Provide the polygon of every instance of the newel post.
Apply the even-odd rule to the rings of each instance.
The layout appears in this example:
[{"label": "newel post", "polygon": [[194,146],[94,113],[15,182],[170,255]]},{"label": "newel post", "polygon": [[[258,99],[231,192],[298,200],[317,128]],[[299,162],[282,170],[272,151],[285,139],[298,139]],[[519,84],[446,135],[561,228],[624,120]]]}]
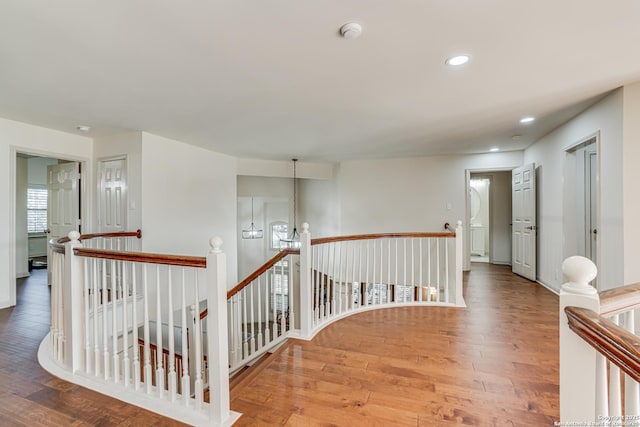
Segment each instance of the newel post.
[{"label": "newel post", "polygon": [[69,242],[65,243],[64,277],[62,289],[62,302],[64,335],[65,339],[64,344],[64,363],[72,368],[72,372],[76,372],[84,368],[84,345],[83,341],[84,333],[84,326],[85,322],[83,318],[85,313],[83,293],[84,281],[84,265],[82,259],[74,255],[74,249],[83,247],[79,239],[81,234],[75,230],[68,233]]},{"label": "newel post", "polygon": [[311,277],[312,262],[311,249],[311,236],[308,223],[303,223],[300,238],[301,245],[300,248],[300,308],[300,336],[305,339],[309,339],[311,335],[313,320],[312,288]]},{"label": "newel post", "polygon": [[210,413],[211,421],[222,425],[230,416],[228,347],[227,310],[226,255],[221,249],[223,241],[220,237],[213,237],[210,241],[211,248],[207,256],[206,279],[207,291],[207,304],[208,312],[207,319],[208,361],[209,365]]},{"label": "newel post", "polygon": [[455,231],[456,234],[455,241],[455,304],[459,306],[464,306],[463,293],[463,235],[464,237],[462,221],[458,220]]},{"label": "newel post", "polygon": [[596,289],[589,284],[597,276],[597,268],[591,260],[580,256],[573,256],[566,259],[562,264],[562,271],[567,281],[562,287],[560,294],[560,323],[559,327],[560,335],[560,422],[587,422],[596,420],[596,375],[597,351],[571,330],[564,309],[568,306],[587,308],[599,314],[600,308],[599,296]]}]

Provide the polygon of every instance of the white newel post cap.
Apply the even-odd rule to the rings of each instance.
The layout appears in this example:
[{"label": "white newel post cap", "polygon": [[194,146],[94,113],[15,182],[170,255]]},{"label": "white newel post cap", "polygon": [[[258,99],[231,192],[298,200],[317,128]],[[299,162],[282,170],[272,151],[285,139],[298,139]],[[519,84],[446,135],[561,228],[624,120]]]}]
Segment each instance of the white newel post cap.
[{"label": "white newel post cap", "polygon": [[81,236],[79,232],[74,230],[72,231],[70,231],[67,236],[72,243],[79,243],[80,236]]},{"label": "white newel post cap", "polygon": [[561,287],[566,292],[589,295],[597,294],[597,290],[588,283],[597,277],[597,266],[590,260],[581,256],[571,256],[564,260],[562,264],[562,271],[568,282]]},{"label": "white newel post cap", "polygon": [[458,220],[456,224],[457,228],[462,227],[462,221],[460,220]]},{"label": "white newel post cap", "polygon": [[222,253],[221,247],[223,243],[223,240],[218,236],[216,236],[211,238],[209,242],[210,246],[210,253]]},{"label": "white newel post cap", "polygon": [[305,223],[302,224],[302,233],[309,233],[309,224],[305,222]]}]

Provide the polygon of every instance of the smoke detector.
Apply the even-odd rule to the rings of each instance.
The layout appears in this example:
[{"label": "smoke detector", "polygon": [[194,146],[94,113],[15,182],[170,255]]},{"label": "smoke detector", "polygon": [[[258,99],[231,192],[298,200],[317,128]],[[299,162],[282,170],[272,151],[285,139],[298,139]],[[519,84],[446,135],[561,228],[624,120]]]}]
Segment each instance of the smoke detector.
[{"label": "smoke detector", "polygon": [[344,39],[353,39],[357,38],[361,35],[362,31],[362,26],[357,23],[348,23],[343,25],[340,29],[340,33]]}]

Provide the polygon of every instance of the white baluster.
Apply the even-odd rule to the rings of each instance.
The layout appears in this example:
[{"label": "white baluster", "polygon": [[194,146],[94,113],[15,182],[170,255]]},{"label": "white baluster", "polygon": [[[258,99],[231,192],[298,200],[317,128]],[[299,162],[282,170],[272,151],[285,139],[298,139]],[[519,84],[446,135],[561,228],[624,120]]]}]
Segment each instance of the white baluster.
[{"label": "white baluster", "polygon": [[268,345],[271,341],[271,333],[269,325],[270,324],[269,319],[269,301],[272,299],[270,294],[268,273],[266,273],[264,290],[265,294],[264,303],[265,322],[265,326],[264,337],[265,345]]},{"label": "white baluster", "polygon": [[440,292],[441,284],[440,280],[441,276],[441,269],[442,269],[440,261],[440,239],[436,237],[435,241],[436,245],[436,301],[440,303]]},{"label": "white baluster", "polygon": [[137,295],[137,285],[136,264],[131,264],[132,276],[132,305],[133,313],[132,326],[133,338],[132,336],[133,366],[134,389],[139,391],[141,384],[140,377],[141,373],[139,353],[138,330]]},{"label": "white baluster", "polygon": [[148,265],[144,264],[143,267],[143,296],[144,318],[143,332],[144,334],[144,382],[146,386],[146,393],[151,395],[152,389],[152,368],[151,363],[150,340],[150,329],[149,325],[150,321],[149,308],[148,279]]},{"label": "white baluster", "polygon": [[609,396],[607,384],[607,359],[602,355],[597,353],[596,368],[596,414],[600,415],[604,417],[609,415],[608,398]]},{"label": "white baluster", "polygon": [[113,367],[112,365],[113,373],[113,382],[117,384],[119,383],[120,375],[119,355],[118,348],[118,339],[117,316],[116,302],[118,293],[117,288],[116,261],[112,260],[110,261],[111,269],[111,308],[112,328],[111,332],[112,336],[112,349]]},{"label": "white baluster", "polygon": [[156,387],[159,398],[163,398],[165,389],[164,376],[165,369],[164,368],[162,324],[161,284],[160,283],[160,266],[156,264]]},{"label": "white baluster", "polygon": [[427,241],[427,283],[428,287],[427,288],[428,295],[427,299],[430,304],[432,301],[432,265],[431,250],[433,238],[428,238]]},{"label": "white baluster", "polygon": [[[609,392],[609,409],[610,415],[619,417],[622,416],[622,407],[621,384],[621,374],[620,369],[616,364],[609,363],[609,379],[610,383]],[[619,316],[615,315],[611,319],[614,324],[619,325]]]},{"label": "white baluster", "polygon": [[101,298],[102,302],[102,317],[103,334],[102,338],[103,344],[103,367],[104,379],[107,380],[110,378],[110,366],[108,346],[108,301],[107,278],[106,274],[107,268],[106,260],[103,258],[101,267],[102,271],[101,279],[102,281],[102,294]]},{"label": "white baluster", "polygon": [[242,346],[243,350],[241,359],[246,359],[249,355],[249,340],[248,333],[247,310],[247,296],[246,287],[240,291],[241,299],[241,307],[243,318],[242,325],[240,331],[242,338]]},{"label": "white baluster", "polygon": [[[640,415],[640,391],[638,383],[629,376],[630,375],[625,374],[625,416],[628,419],[634,419],[637,421],[636,415]],[[633,334],[635,334],[635,321],[634,310],[631,310],[625,313],[625,328]]]},{"label": "white baluster", "polygon": [[263,346],[263,334],[262,329],[263,331],[262,312],[263,306],[261,300],[262,300],[261,293],[262,295],[261,277],[258,277],[256,281],[257,285],[257,313],[258,317],[257,322],[258,327],[257,336],[257,350],[260,350]]},{"label": "white baluster", "polygon": [[424,293],[423,270],[423,256],[422,245],[423,239],[419,238],[421,239],[418,239],[419,245],[419,297],[419,301],[422,302],[425,300],[424,297]]},{"label": "white baluster", "polygon": [[[191,378],[189,375],[189,365],[193,359],[189,359],[189,341],[187,317],[187,298],[185,288],[185,268],[181,267],[180,289],[181,293],[180,306],[182,315],[180,325],[181,325],[182,339],[182,372],[179,372],[182,380],[182,385],[181,389],[184,405],[189,407],[189,398],[191,395]],[[196,304],[198,304],[198,284],[195,280],[195,290]],[[196,322],[200,322],[200,313],[197,313],[194,317]],[[198,275],[198,271],[194,271],[194,276]],[[200,357],[199,353],[196,353],[196,358]],[[190,333],[194,333],[193,328]]]},{"label": "white baluster", "polygon": [[254,313],[255,309],[254,300],[254,289],[256,285],[257,281],[254,280],[250,285],[250,326],[251,336],[250,347],[250,353],[253,354],[256,352],[256,348],[255,325]]},{"label": "white baluster", "polygon": [[[168,372],[167,376],[169,397],[172,402],[175,402],[177,398],[176,394],[177,392],[177,383],[175,363],[175,351],[174,318],[173,292],[172,281],[172,268],[168,266],[168,296],[167,294],[168,302],[168,345],[169,349],[168,364]],[[186,360],[186,354],[184,358]]]},{"label": "white baluster", "polygon": [[85,353],[85,372],[89,375],[91,372],[91,335],[90,331],[91,331],[90,325],[91,321],[90,292],[91,287],[90,274],[91,274],[90,270],[91,258],[84,258],[84,282],[83,286],[84,302],[84,317],[85,323],[84,327]]},{"label": "white baluster", "polygon": [[99,306],[99,301],[98,297],[99,291],[99,282],[98,277],[99,263],[99,259],[91,258],[93,282],[93,334],[94,356],[94,372],[96,376],[99,376],[101,372],[100,365],[101,361],[101,357],[99,345]]},{"label": "white baluster", "polygon": [[449,298],[449,248],[447,247],[447,243],[449,239],[443,238],[443,244],[445,248],[445,298],[444,296],[446,304],[451,302]]},{"label": "white baluster", "polygon": [[410,239],[411,245],[411,275],[412,291],[411,295],[412,299],[412,301],[415,301],[416,290],[415,271],[415,260],[414,239],[412,238]]},{"label": "white baluster", "polygon": [[[128,286],[126,274],[126,267],[123,261],[121,266],[122,280],[122,285],[123,317],[123,364],[124,386],[127,387],[130,385],[130,375],[131,375],[129,359],[129,341],[128,308],[127,304],[128,296]],[[131,323],[135,324],[135,321]]]}]

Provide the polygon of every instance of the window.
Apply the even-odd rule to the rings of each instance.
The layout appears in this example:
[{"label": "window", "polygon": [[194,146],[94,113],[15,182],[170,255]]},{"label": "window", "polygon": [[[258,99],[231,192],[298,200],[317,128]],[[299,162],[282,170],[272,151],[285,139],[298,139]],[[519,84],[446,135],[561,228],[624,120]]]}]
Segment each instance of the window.
[{"label": "window", "polygon": [[280,312],[288,310],[289,298],[288,299],[289,291],[289,264],[288,260],[281,260],[274,265],[271,270],[272,296],[272,309]]},{"label": "window", "polygon": [[287,223],[283,222],[273,222],[270,227],[271,231],[270,236],[271,234],[270,248],[273,250],[280,250],[280,239],[286,239],[288,236],[288,227]]},{"label": "window", "polygon": [[48,192],[46,188],[30,187],[27,190],[27,229],[28,233],[43,233],[47,228],[47,218]]}]

